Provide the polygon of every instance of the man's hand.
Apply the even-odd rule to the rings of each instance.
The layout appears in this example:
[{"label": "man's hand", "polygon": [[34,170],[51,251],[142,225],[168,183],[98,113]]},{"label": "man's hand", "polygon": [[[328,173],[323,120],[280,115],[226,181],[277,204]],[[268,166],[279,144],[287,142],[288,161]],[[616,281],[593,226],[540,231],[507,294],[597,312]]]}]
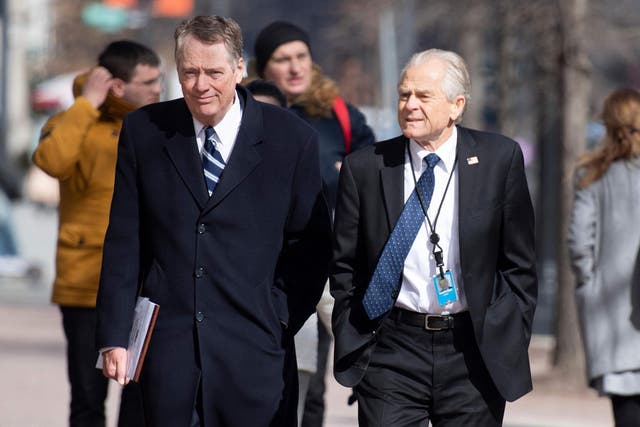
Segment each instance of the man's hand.
[{"label": "man's hand", "polygon": [[126,377],[127,367],[127,350],[121,347],[118,347],[102,352],[103,360],[103,373],[105,377],[116,380],[120,384],[124,386],[130,382],[130,378]]},{"label": "man's hand", "polygon": [[97,109],[103,104],[113,83],[113,77],[107,69],[99,65],[91,70],[84,85],[82,92],[82,96],[89,100],[92,105]]}]

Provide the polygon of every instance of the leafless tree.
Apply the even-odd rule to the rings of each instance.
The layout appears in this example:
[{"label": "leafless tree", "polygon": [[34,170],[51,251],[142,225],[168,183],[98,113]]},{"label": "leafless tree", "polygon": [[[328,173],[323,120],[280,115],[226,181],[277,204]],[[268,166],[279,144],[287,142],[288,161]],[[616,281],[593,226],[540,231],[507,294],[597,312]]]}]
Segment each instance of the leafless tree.
[{"label": "leafless tree", "polygon": [[558,265],[560,288],[558,298],[557,342],[554,363],[559,372],[564,373],[567,380],[573,380],[573,385],[580,387],[586,385],[584,360],[581,340],[578,331],[578,319],[574,296],[574,279],[568,261],[566,240],[568,220],[572,202],[573,188],[571,176],[577,156],[584,150],[587,137],[586,133],[589,117],[589,103],[591,86],[590,77],[590,63],[586,54],[585,37],[588,0],[566,0],[559,1],[562,41],[561,71],[562,85],[562,118],[563,122],[562,137],[563,141],[560,209],[560,239],[558,243],[560,250]]}]

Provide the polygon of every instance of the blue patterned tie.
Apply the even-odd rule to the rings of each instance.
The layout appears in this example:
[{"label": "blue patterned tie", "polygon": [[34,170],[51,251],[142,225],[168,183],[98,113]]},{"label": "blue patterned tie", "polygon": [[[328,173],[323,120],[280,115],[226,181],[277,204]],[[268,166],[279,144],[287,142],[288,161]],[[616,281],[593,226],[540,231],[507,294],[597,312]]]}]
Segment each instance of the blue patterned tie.
[{"label": "blue patterned tie", "polygon": [[213,127],[207,126],[205,129],[205,138],[204,149],[202,154],[203,158],[204,174],[208,190],[209,196],[211,196],[219,180],[225,166],[225,163],[219,152],[215,147],[217,142],[217,135]]},{"label": "blue patterned tie", "polygon": [[363,305],[369,318],[374,319],[391,310],[395,300],[395,291],[399,288],[405,259],[425,218],[416,190],[420,191],[424,204],[428,209],[434,188],[434,168],[440,159],[436,154],[432,153],[426,156],[427,168],[423,173],[417,183],[416,187],[405,204],[402,213],[391,234],[384,248],[363,299]]}]

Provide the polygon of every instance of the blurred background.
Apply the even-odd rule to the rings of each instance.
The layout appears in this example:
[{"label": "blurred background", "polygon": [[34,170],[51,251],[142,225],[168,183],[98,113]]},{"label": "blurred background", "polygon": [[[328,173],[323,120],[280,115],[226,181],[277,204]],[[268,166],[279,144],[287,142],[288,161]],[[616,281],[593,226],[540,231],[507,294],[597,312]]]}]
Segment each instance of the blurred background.
[{"label": "blurred background", "polygon": [[46,304],[53,273],[56,227],[57,184],[32,166],[29,159],[39,137],[40,127],[50,115],[72,104],[71,84],[73,77],[94,64],[98,53],[109,41],[125,38],[140,41],[159,52],[164,63],[165,100],[181,96],[173,64],[173,30],[184,17],[199,14],[216,14],[234,17],[244,31],[246,60],[251,58],[254,39],[262,27],[277,19],[290,20],[310,32],[314,60],[338,83],[345,99],[362,109],[379,140],[396,135],[396,85],[401,68],[413,52],[435,47],[457,51],[467,60],[472,74],[471,103],[462,122],[464,126],[501,132],[517,140],[523,148],[531,192],[536,210],[540,289],[534,332],[549,343],[549,366],[557,380],[573,390],[584,389],[584,365],[573,300],[574,281],[566,258],[566,222],[572,199],[571,173],[577,156],[599,141],[603,132],[598,115],[604,97],[620,85],[640,88],[640,0],[328,0],[305,2],[290,0],[111,0],[0,0],[0,177],[7,208],[0,207],[0,215],[8,217],[15,236],[13,251],[0,253],[0,306],[24,299]]}]

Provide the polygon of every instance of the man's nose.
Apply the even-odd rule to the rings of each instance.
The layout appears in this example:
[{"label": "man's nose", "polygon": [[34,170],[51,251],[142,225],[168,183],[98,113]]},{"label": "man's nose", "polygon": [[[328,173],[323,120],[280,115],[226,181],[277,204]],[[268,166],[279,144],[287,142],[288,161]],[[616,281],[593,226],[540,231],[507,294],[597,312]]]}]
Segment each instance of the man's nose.
[{"label": "man's nose", "polygon": [[195,88],[200,91],[206,91],[208,85],[207,82],[207,78],[205,74],[203,73],[199,73],[196,78],[195,84]]},{"label": "man's nose", "polygon": [[159,95],[162,91],[162,81],[158,80],[152,83],[154,84],[151,85],[151,89],[154,94],[158,94]]},{"label": "man's nose", "polygon": [[413,109],[417,108],[418,105],[417,98],[414,94],[410,94],[407,99],[405,107],[408,109]]},{"label": "man's nose", "polygon": [[293,74],[297,74],[300,72],[301,68],[301,62],[298,60],[295,59],[291,61],[290,68],[290,72]]}]

